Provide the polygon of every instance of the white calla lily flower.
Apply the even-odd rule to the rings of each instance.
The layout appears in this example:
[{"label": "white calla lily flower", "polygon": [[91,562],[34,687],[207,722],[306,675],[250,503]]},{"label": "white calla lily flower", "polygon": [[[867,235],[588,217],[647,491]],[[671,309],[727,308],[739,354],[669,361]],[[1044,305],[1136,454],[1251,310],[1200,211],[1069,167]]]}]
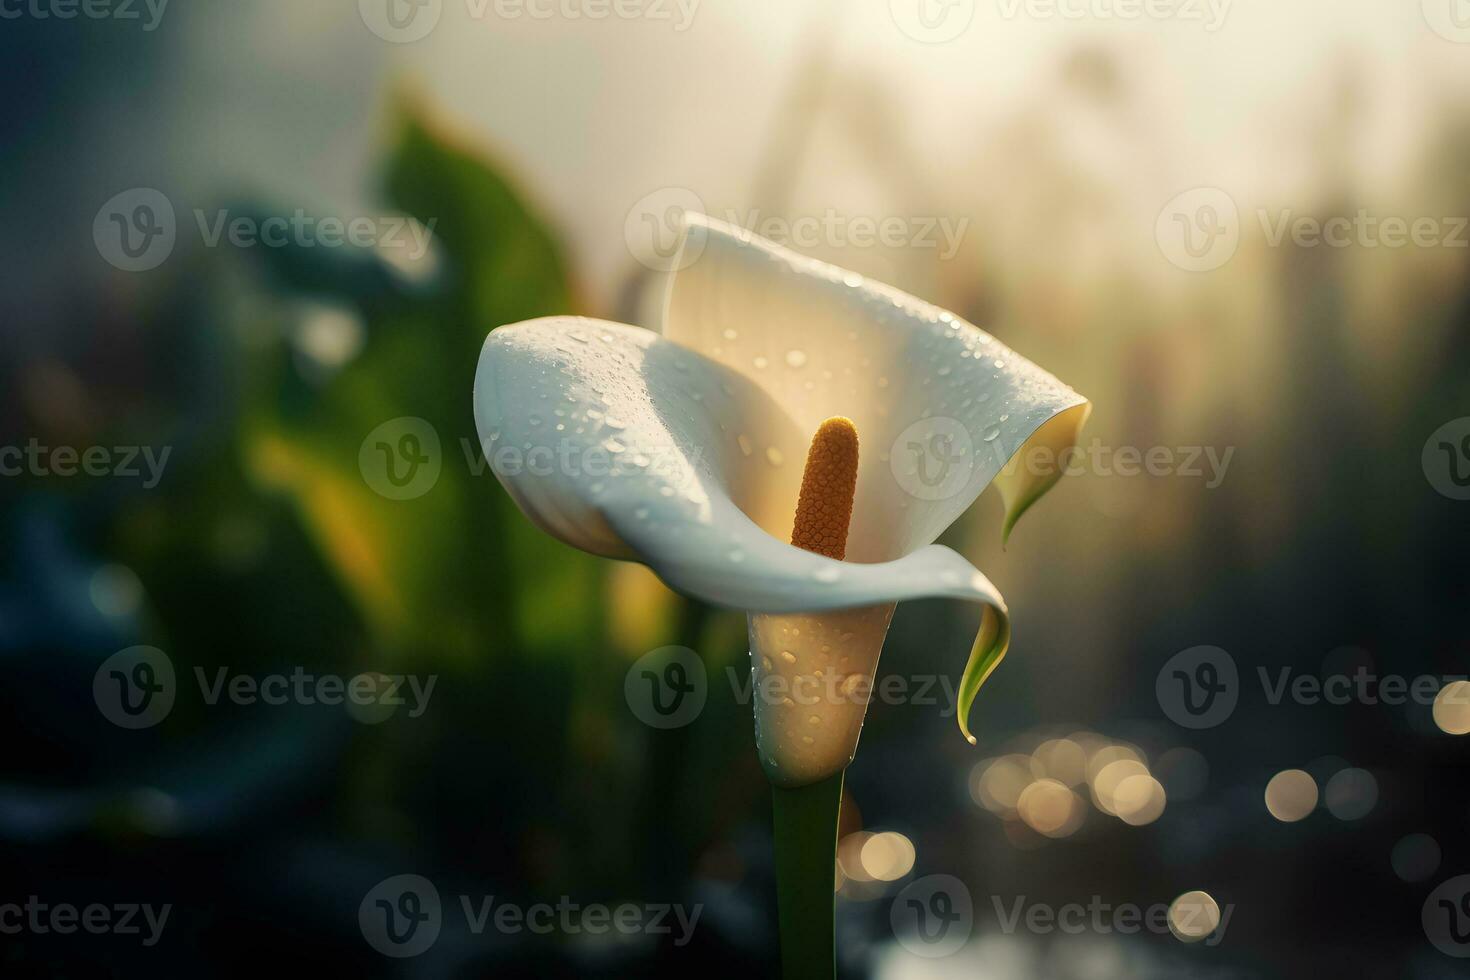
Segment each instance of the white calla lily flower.
[{"label": "white calla lily flower", "polygon": [[[1011,456],[1043,444],[1057,453],[1072,445],[1090,407],[1084,398],[979,329],[935,306],[708,218],[689,216],[680,260],[668,283],[659,331],[576,317],[549,317],[495,329],[487,338],[478,364],[474,400],[478,429],[497,476],[526,515],[550,534],[587,552],[645,563],[677,592],[749,613],[759,749],[767,773],[778,786],[802,786],[841,772],[853,757],[880,649],[896,602],[912,597],[946,596],[982,604],[982,625],[960,685],[959,723],[968,739],[967,712],[978,688],[1006,651],[1010,631],[1005,602],[991,582],[960,555],[933,542],[994,481],[1006,506],[1005,529],[1060,476],[1005,467]],[[861,443],[843,561],[789,544],[808,445],[825,419],[848,417]],[[498,451],[529,461],[541,450],[540,466],[495,466]]]}]

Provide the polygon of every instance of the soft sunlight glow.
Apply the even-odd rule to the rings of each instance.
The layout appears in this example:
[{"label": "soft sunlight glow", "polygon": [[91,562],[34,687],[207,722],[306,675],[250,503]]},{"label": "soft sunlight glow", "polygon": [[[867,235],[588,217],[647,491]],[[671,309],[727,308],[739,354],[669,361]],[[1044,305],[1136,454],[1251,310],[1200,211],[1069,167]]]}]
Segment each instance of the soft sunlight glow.
[{"label": "soft sunlight glow", "polygon": [[1195,890],[1181,895],[1171,903],[1168,914],[1169,927],[1174,936],[1183,942],[1192,943],[1207,938],[1219,925],[1221,916],[1219,907],[1214,898],[1204,891]]},{"label": "soft sunlight glow", "polygon": [[1070,787],[1080,784],[1086,777],[1087,754],[1081,745],[1069,738],[1045,740],[1032,754],[1032,767],[1042,775]]},{"label": "soft sunlight glow", "polygon": [[1461,680],[1450,683],[1440,690],[1433,704],[1433,716],[1435,723],[1443,732],[1453,735],[1461,735],[1470,734],[1470,681]]},{"label": "soft sunlight glow", "polygon": [[1300,769],[1290,769],[1278,773],[1272,777],[1265,790],[1266,807],[1273,817],[1283,822],[1295,822],[1305,818],[1316,808],[1318,801],[1318,788],[1311,775]]},{"label": "soft sunlight glow", "polygon": [[1161,784],[1149,774],[1139,774],[1127,777],[1118,784],[1112,797],[1114,809],[1118,817],[1130,825],[1141,826],[1157,820],[1163,813],[1166,803],[1166,793]]},{"label": "soft sunlight glow", "polygon": [[1149,771],[1139,760],[1130,757],[1117,760],[1109,763],[1099,770],[1093,778],[1091,784],[1094,803],[1100,810],[1111,815],[1119,815],[1116,799],[1117,792],[1122,783],[1134,776],[1150,777]]},{"label": "soft sunlight glow", "polygon": [[911,841],[903,834],[889,831],[871,835],[861,846],[860,859],[862,867],[872,879],[886,882],[900,879],[912,870],[915,858],[915,850]]},{"label": "soft sunlight glow", "polygon": [[1044,778],[1031,783],[1020,796],[1017,809],[1022,820],[1035,831],[1049,837],[1065,837],[1075,832],[1081,825],[1085,811],[1084,804],[1068,786],[1056,779]]}]

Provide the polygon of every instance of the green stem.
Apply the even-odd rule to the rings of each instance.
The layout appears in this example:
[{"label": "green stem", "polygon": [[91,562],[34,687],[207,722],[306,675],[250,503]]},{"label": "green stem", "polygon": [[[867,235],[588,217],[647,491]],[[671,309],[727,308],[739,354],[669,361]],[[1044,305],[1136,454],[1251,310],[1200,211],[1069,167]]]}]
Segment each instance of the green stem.
[{"label": "green stem", "polygon": [[774,832],[782,970],[785,980],[835,980],[834,884],[838,820],[844,774],[840,772],[824,781],[794,789],[773,788]]}]

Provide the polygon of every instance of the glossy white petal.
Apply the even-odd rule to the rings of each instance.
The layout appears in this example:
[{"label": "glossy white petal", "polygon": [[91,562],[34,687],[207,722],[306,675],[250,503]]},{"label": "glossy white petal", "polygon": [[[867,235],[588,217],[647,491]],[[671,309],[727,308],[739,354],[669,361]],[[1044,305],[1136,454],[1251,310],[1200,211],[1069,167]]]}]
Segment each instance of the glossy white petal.
[{"label": "glossy white petal", "polygon": [[663,335],[745,376],[781,406],[800,432],[812,433],[825,418],[842,414],[854,420],[864,447],[847,556],[853,561],[873,562],[893,559],[934,541],[994,479],[1005,499],[1007,533],[1019,514],[1060,476],[1060,466],[1002,468],[1023,448],[1051,447],[1053,458],[1072,443],[1089,409],[1083,397],[984,332],[948,312],[895,289],[801,255],[742,230],[702,216],[689,215],[682,257],[668,286],[661,326]]},{"label": "glossy white petal", "polygon": [[[726,607],[767,612],[811,611],[945,594],[1002,606],[993,586],[949,548],[930,546],[888,563],[839,562],[795,547],[766,533],[746,511],[779,510],[789,531],[808,439],[758,387],[731,371],[640,328],[581,318],[554,317],[503,327],[486,338],[477,373],[474,399],[477,425],[493,471],[524,512],[543,529],[571,545],[598,554],[635,559],[649,565],[675,589]],[[772,472],[792,484],[790,493],[771,500]]]},{"label": "glossy white petal", "polygon": [[[882,563],[840,562],[793,547],[760,525],[783,526],[789,534],[809,434],[799,428],[766,391],[740,374],[643,329],[582,318],[554,317],[503,327],[487,337],[478,367],[473,401],[479,433],[492,469],[526,515],[560,540],[589,552],[647,563],[673,589],[721,606],[770,614],[881,606],[923,596],[947,596],[981,603],[986,611],[972,661],[993,666],[1005,650],[1009,633],[1003,601],[994,586],[957,553],[934,544]],[[855,746],[865,700],[832,707],[820,747],[793,750],[804,771],[844,766]],[[856,613],[832,620],[870,623],[871,629],[830,627],[852,635],[830,666],[871,678],[886,626]],[[810,658],[797,658],[796,665],[826,671],[819,644]],[[753,620],[757,662],[767,646]]]}]

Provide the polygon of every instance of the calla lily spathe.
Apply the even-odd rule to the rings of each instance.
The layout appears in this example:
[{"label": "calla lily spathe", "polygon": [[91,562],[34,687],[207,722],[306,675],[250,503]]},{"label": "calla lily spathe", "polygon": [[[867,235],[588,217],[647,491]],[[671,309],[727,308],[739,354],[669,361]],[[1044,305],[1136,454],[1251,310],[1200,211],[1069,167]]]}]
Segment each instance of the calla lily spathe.
[{"label": "calla lily spathe", "polygon": [[[494,329],[483,346],[473,400],[479,433],[492,461],[497,450],[555,452],[556,465],[494,469],[527,517],[562,541],[595,554],[643,562],[679,593],[748,612],[757,689],[787,692],[813,681],[817,706],[799,696],[756,697],[762,763],[777,785],[802,785],[839,771],[851,760],[867,696],[828,697],[867,690],[896,601],[942,595],[982,604],[983,623],[960,686],[959,722],[967,738],[968,706],[1009,643],[1005,602],[989,580],[956,552],[932,543],[993,480],[1004,498],[1007,534],[1016,518],[1058,478],[1004,466],[1017,451],[1043,444],[1058,452],[1071,445],[1090,408],[1083,397],[974,326],[930,304],[714,220],[688,215],[681,252],[664,290],[657,331],[577,317],[549,317]],[[788,545],[808,441],[826,417],[851,417],[862,444],[846,561],[834,560]],[[918,470],[934,436],[947,454],[941,493]]]}]

